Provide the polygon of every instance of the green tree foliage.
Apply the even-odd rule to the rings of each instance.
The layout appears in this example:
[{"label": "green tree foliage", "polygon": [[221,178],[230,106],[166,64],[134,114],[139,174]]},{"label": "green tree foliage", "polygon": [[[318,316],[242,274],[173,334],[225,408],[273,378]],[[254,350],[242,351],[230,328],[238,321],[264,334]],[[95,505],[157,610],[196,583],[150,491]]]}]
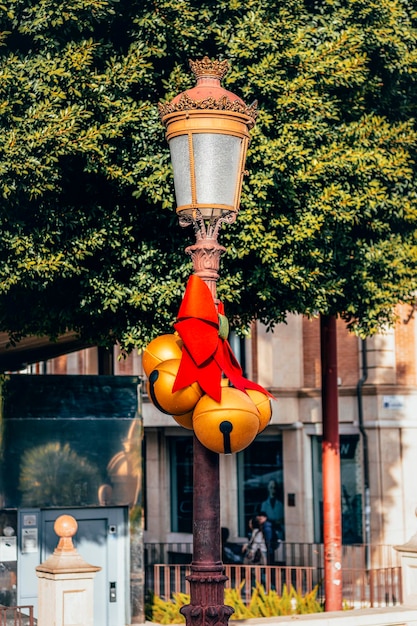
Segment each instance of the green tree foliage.
[{"label": "green tree foliage", "polygon": [[[414,163],[416,134],[412,107],[417,65],[415,16],[408,2],[373,2],[358,0],[344,2],[282,3],[267,17],[269,8],[254,11],[223,34],[236,54],[245,53],[247,67],[239,71],[250,76],[250,89],[259,94],[261,112],[252,147],[250,167],[253,173],[248,182],[242,233],[233,262],[237,277],[246,278],[250,301],[264,321],[279,319],[285,310],[342,315],[357,329],[368,335],[391,319],[394,303],[415,289],[416,250],[415,245],[415,212],[416,204]],[[243,48],[252,27],[251,22],[263,24],[248,53]]]},{"label": "green tree foliage", "polygon": [[72,328],[91,341],[109,345],[117,339],[127,349],[145,344],[151,336],[171,328],[191,265],[183,248],[193,241],[193,233],[177,226],[169,155],[156,104],[193,85],[187,59],[208,56],[230,59],[232,67],[224,85],[250,101],[259,100],[259,115],[248,157],[241,212],[235,226],[222,230],[222,242],[226,247],[219,290],[230,318],[243,326],[256,316],[268,325],[283,320],[288,312],[341,314],[361,334],[370,334],[391,320],[394,303],[409,298],[417,286],[415,159],[416,133],[417,12],[410,0],[272,0],[264,4],[256,0],[73,0],[5,0],[0,5],[0,328],[16,340],[27,334],[56,335]]}]

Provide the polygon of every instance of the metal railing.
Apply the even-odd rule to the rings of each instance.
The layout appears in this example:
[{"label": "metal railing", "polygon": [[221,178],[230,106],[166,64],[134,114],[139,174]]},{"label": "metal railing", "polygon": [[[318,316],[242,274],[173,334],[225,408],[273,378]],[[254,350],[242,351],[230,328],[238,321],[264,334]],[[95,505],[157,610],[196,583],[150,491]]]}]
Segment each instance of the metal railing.
[{"label": "metal railing", "polygon": [[[400,557],[398,552],[388,545],[367,546],[363,544],[356,545],[343,545],[342,550],[343,578],[343,597],[346,605],[356,608],[394,606],[402,601]],[[324,557],[322,544],[298,543],[283,542],[276,553],[276,565],[260,567],[226,564],[225,572],[229,579],[227,586],[238,588],[243,582],[242,593],[245,603],[249,600],[256,582],[262,583],[267,591],[273,588],[279,593],[285,585],[292,586],[304,594],[318,586],[317,599],[324,601],[323,593]],[[188,592],[188,584],[186,580],[192,558],[192,544],[188,541],[174,543],[145,543],[145,571],[146,589],[151,590],[156,594],[167,599],[176,591]],[[367,571],[366,565],[369,561],[372,567]]]},{"label": "metal railing", "polygon": [[[265,566],[225,565],[225,573],[228,578],[226,587],[237,588],[242,585],[241,590],[242,600],[248,605],[253,589],[257,583],[262,584],[267,592],[272,589],[276,590],[279,595],[286,584],[287,588],[293,587],[303,596],[317,586],[317,599],[324,603],[323,568],[295,566]],[[352,608],[371,608],[393,606],[401,603],[402,599],[401,576],[401,568],[397,566],[366,571],[361,569],[343,568],[342,578],[344,606]],[[175,592],[190,593],[186,578],[190,573],[190,565],[175,565],[153,564],[146,567],[147,590],[151,590],[155,594],[166,600],[170,599]]]},{"label": "metal railing", "polygon": [[35,622],[33,614],[33,606],[30,605],[26,606],[15,606],[11,607],[0,605],[0,626],[34,626]]},{"label": "metal railing", "polygon": [[[400,554],[390,545],[376,545],[368,547],[364,544],[342,545],[342,552],[343,566],[352,569],[365,569],[369,556],[370,569],[388,568],[400,566]],[[278,564],[289,566],[295,566],[323,568],[324,562],[323,544],[282,542],[276,553],[276,560]],[[152,542],[145,542],[144,546],[145,564],[186,564],[191,562],[193,545],[189,542],[162,543]]]},{"label": "metal railing", "polygon": [[[292,586],[304,594],[312,590],[315,585],[315,578],[316,572],[314,568],[301,568],[270,566],[225,565],[225,573],[228,578],[226,588],[239,588],[242,584],[242,598],[247,604],[252,594],[252,590],[258,582],[263,585],[266,590],[272,589],[281,590],[284,585]],[[186,578],[190,573],[190,565],[166,565],[156,564],[151,566],[152,570],[151,576],[153,580],[152,592],[164,599],[170,599],[175,592],[190,593]]]},{"label": "metal railing", "polygon": [[368,570],[370,571],[344,568],[342,572],[343,597],[346,604],[353,608],[374,608],[395,606],[402,603],[402,590],[401,567],[398,566]]}]

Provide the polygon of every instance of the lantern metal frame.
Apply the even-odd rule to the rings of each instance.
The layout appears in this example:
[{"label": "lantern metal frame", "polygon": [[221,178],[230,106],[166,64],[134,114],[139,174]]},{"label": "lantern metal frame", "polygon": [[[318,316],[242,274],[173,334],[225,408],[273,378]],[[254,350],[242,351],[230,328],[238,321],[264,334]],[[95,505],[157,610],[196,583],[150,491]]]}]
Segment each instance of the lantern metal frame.
[{"label": "lantern metal frame", "polygon": [[[166,138],[170,146],[174,173],[174,185],[186,184],[189,202],[179,202],[176,210],[179,215],[187,214],[193,216],[198,212],[203,219],[214,219],[231,213],[236,214],[239,208],[246,156],[250,138],[249,131],[254,125],[257,114],[257,103],[247,106],[239,97],[222,87],[220,81],[229,69],[228,61],[212,61],[206,57],[200,61],[190,61],[190,66],[197,80],[197,86],[175,97],[171,102],[158,104],[162,123],[166,126]],[[199,182],[207,176],[207,170],[213,165],[207,159],[197,172],[197,157],[201,158],[205,155],[197,155],[197,141],[201,135],[210,135],[216,142],[220,137],[236,138],[234,171],[224,172],[212,172],[212,175],[234,176],[234,180],[229,182],[231,190],[229,202],[204,201],[199,195],[211,185],[213,193],[220,196],[225,193],[222,187],[222,180],[204,181],[205,185]],[[176,156],[172,151],[173,140],[182,137],[186,138],[186,148],[188,152],[188,171],[189,179],[185,182],[181,179],[184,171],[176,171]],[[215,158],[227,158],[228,154],[222,155],[218,153]]]},{"label": "lantern metal frame", "polygon": [[[181,111],[167,115],[164,120],[167,125],[166,137],[169,144],[176,137],[187,137],[190,172],[190,202],[176,207],[177,214],[192,213],[199,210],[204,220],[231,212],[237,214],[239,207],[243,178],[245,173],[244,167],[249,139],[247,116],[237,113],[222,111],[191,110],[186,112]],[[196,171],[196,159],[195,136],[203,134],[230,136],[240,139],[240,151],[236,168],[237,175],[234,186],[233,201],[230,203],[200,202],[198,191],[198,175]]]}]

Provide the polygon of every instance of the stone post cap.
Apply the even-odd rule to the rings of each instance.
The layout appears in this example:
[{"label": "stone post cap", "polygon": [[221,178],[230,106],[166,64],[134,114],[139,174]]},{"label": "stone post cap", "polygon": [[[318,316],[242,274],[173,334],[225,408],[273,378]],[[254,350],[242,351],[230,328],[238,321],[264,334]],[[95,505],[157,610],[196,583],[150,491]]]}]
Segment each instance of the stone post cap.
[{"label": "stone post cap", "polygon": [[411,537],[407,542],[401,545],[397,545],[393,546],[396,551],[400,552],[417,553],[417,533]]},{"label": "stone post cap", "polygon": [[[399,552],[417,553],[417,533],[415,533],[405,544],[392,546]],[[417,509],[416,507],[415,514],[417,518]]]},{"label": "stone post cap", "polygon": [[75,518],[70,515],[62,515],[57,518],[54,524],[54,530],[60,539],[55,552],[76,552],[75,547],[74,549],[72,538],[76,533],[78,529],[78,524]]},{"label": "stone post cap", "polygon": [[54,524],[54,530],[59,538],[59,542],[52,555],[43,563],[36,567],[36,572],[44,572],[52,574],[66,574],[96,572],[101,570],[101,568],[87,563],[77,551],[73,544],[72,538],[76,533],[78,528],[78,524],[74,517],[70,515],[61,515],[56,520]]}]

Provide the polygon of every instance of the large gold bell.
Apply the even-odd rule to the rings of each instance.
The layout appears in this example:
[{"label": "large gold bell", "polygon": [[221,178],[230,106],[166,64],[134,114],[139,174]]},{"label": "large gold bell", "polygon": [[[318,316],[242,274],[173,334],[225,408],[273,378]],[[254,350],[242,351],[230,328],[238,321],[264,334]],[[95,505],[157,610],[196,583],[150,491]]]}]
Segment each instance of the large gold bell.
[{"label": "large gold bell", "polygon": [[257,390],[247,389],[246,391],[248,395],[254,403],[259,413],[258,418],[259,416],[260,425],[258,433],[262,432],[266,427],[269,423],[272,415],[272,410],[271,399],[265,394]]},{"label": "large gold bell", "polygon": [[149,397],[154,405],[162,412],[171,415],[183,415],[193,410],[203,393],[197,382],[173,393],[172,390],[179,367],[180,363],[180,359],[172,359],[161,362],[151,373],[148,378],[147,389]]},{"label": "large gold bell", "polygon": [[164,334],[151,341],[145,349],[142,356],[142,361],[143,369],[147,377],[149,377],[150,373],[161,363],[167,360],[176,359],[181,359],[182,353],[182,341],[177,334]]},{"label": "large gold bell", "polygon": [[187,413],[182,415],[174,415],[172,416],[175,421],[184,428],[188,429],[189,430],[193,430],[193,423],[192,421],[193,411],[191,411]]},{"label": "large gold bell", "polygon": [[254,403],[248,395],[243,392],[231,387],[222,387],[220,404],[205,394],[198,402],[193,413],[193,426],[196,436],[203,445],[214,452],[228,454],[238,452],[247,447],[257,435],[260,426],[259,413]]}]

